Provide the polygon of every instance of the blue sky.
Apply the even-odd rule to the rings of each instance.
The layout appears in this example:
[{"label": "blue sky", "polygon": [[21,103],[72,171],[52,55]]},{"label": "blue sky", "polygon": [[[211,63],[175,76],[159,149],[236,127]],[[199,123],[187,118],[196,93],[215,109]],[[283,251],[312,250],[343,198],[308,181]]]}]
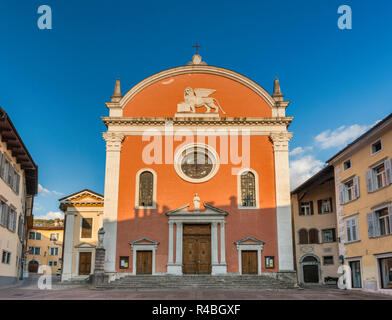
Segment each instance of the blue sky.
[{"label": "blue sky", "polygon": [[[285,98],[292,102],[286,113],[296,117],[290,128],[294,135],[291,145],[291,161],[293,180],[304,179],[321,168],[324,161],[373,124],[385,117],[392,111],[389,95],[392,91],[392,42],[391,1],[308,0],[208,1],[155,1],[29,0],[19,1],[3,0],[0,4],[0,105],[6,109],[39,167],[40,192],[36,199],[35,216],[43,216],[50,212],[59,212],[57,198],[85,188],[104,193],[105,145],[101,135],[105,128],[100,118],[108,114],[104,101],[109,101],[116,77],[120,77],[123,93],[148,76],[164,69],[186,64],[194,53],[193,45],[197,40],[201,45],[200,54],[208,64],[232,69],[249,77],[271,92],[274,78],[279,77]],[[37,10],[40,5],[50,5],[53,13],[53,30],[39,30],[37,26]],[[350,5],[353,12],[353,29],[342,31],[337,27],[338,7],[344,4]]]}]

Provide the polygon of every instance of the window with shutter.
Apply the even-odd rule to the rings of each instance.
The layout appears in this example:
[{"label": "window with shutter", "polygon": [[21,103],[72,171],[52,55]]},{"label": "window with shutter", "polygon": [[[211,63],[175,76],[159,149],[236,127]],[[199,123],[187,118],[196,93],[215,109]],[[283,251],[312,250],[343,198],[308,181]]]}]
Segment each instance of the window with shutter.
[{"label": "window with shutter", "polygon": [[370,170],[366,172],[367,185],[367,189],[369,193],[373,192],[374,187],[373,176],[373,170]]},{"label": "window with shutter", "polygon": [[359,179],[359,177],[357,176],[353,179],[354,189],[354,199],[358,199],[360,196]]},{"label": "window with shutter", "polygon": [[308,238],[308,231],[305,229],[301,229],[299,232],[299,244],[307,244],[309,243]]},{"label": "window with shutter", "polygon": [[379,235],[382,236],[391,234],[390,217],[388,208],[384,208],[380,210],[378,210],[374,213],[376,213],[377,223],[379,227]]},{"label": "window with shutter", "polygon": [[386,185],[388,185],[392,184],[392,159],[389,159],[384,162],[384,163],[386,174]]},{"label": "window with shutter", "polygon": [[309,243],[311,244],[315,244],[319,243],[318,230],[316,229],[313,229],[309,230]]},{"label": "window with shutter", "polygon": [[374,238],[375,236],[375,229],[374,212],[371,212],[367,214],[368,230],[368,237],[370,238]]}]

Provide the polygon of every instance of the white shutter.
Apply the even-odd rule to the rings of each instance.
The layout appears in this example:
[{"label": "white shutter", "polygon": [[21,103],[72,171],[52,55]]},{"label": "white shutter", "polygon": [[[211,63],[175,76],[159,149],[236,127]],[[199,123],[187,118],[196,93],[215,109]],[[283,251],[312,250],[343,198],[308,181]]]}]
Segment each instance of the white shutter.
[{"label": "white shutter", "polygon": [[355,176],[353,180],[354,188],[355,199],[358,199],[360,195],[359,184],[359,176]]},{"label": "white shutter", "polygon": [[352,221],[348,220],[346,222],[346,238],[347,242],[351,242],[352,241],[351,234],[351,222]]},{"label": "white shutter", "polygon": [[372,171],[372,169],[366,172],[367,188],[367,189],[369,193],[373,192],[374,188],[373,169]]},{"label": "white shutter", "polygon": [[367,214],[368,230],[368,237],[370,238],[374,238],[375,236],[375,231],[374,220],[373,218],[374,212],[371,212]]},{"label": "white shutter", "polygon": [[15,232],[16,232],[16,226],[17,216],[17,212],[15,211],[13,211],[13,227],[12,231]]},{"label": "white shutter", "polygon": [[384,166],[386,171],[386,184],[387,186],[391,184],[392,182],[392,159],[388,159],[384,162]]},{"label": "white shutter", "polygon": [[381,235],[380,224],[379,218],[377,213],[375,212],[373,212],[374,229],[374,233],[375,237],[379,237]]},{"label": "white shutter", "polygon": [[341,205],[344,204],[344,199],[343,184],[339,184],[338,187],[339,201]]},{"label": "white shutter", "polygon": [[351,228],[352,236],[352,240],[354,241],[358,240],[358,232],[357,223],[357,219],[353,219],[351,220],[352,224],[352,230]]}]

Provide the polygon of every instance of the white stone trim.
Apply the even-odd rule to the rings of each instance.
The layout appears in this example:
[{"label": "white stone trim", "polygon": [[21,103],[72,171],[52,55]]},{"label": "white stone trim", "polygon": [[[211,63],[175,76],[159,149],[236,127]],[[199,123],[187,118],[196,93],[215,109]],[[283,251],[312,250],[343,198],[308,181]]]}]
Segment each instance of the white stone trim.
[{"label": "white stone trim", "polygon": [[71,214],[65,213],[66,217],[65,222],[66,222],[65,226],[64,237],[64,246],[62,270],[62,275],[61,280],[66,281],[71,280],[72,276],[73,254],[74,245],[73,244],[74,239],[75,219],[75,215]]},{"label": "white stone trim", "polygon": [[[184,180],[188,182],[195,183],[202,183],[207,181],[213,178],[219,169],[220,163],[219,157],[215,149],[208,145],[203,143],[191,143],[186,145],[185,145],[178,149],[175,154],[174,159],[174,167],[177,174]],[[207,150],[208,154],[211,159],[213,163],[213,167],[210,173],[206,177],[198,179],[194,179],[189,177],[184,174],[181,168],[182,154],[183,152],[189,150],[193,151],[195,147],[199,151],[203,151]]]},{"label": "white stone trim", "polygon": [[[260,209],[259,188],[259,177],[258,173],[254,170],[249,168],[244,168],[239,171],[237,175],[237,201],[238,209],[243,210],[251,210]],[[254,207],[245,207],[241,205],[241,175],[245,173],[246,172],[250,172],[254,175],[255,179],[255,186],[256,206]]]},{"label": "white stone trim", "polygon": [[136,275],[136,266],[137,260],[136,262],[137,256],[137,251],[151,251],[152,253],[152,275],[156,275],[156,253],[157,247],[159,243],[155,242],[149,243],[151,244],[145,243],[139,243],[135,242],[131,244],[132,251],[133,249],[132,275]]},{"label": "white stone trim", "polygon": [[293,271],[294,268],[292,237],[292,220],[291,209],[290,186],[289,159],[288,145],[293,133],[285,132],[271,134],[270,137],[273,143],[274,151],[275,188],[276,200],[277,233],[278,239],[278,259],[279,271]]},{"label": "white stone trim", "polygon": [[87,275],[79,275],[79,267],[80,253],[91,252],[90,272],[90,274],[92,274],[94,269],[94,260],[95,254],[94,256],[95,250],[95,248],[87,248],[79,247],[77,248],[76,249],[76,268],[75,272],[72,276],[72,278],[82,276],[89,276]]},{"label": "white stone trim", "polygon": [[[79,227],[80,227],[79,234],[79,238],[81,241],[84,240],[92,240],[93,238],[93,234],[95,221],[94,217],[87,217],[79,216],[80,220]],[[83,238],[82,235],[82,223],[83,219],[88,219],[91,218],[92,220],[91,233],[91,237],[87,238]]]},{"label": "white stone trim", "polygon": [[261,258],[261,253],[263,249],[263,245],[262,243],[256,244],[258,243],[252,244],[247,243],[241,244],[243,243],[239,243],[235,246],[237,247],[238,255],[238,261],[239,265],[238,266],[239,274],[243,275],[242,270],[242,251],[257,251],[258,265],[258,275],[262,275],[261,267],[262,263]]},{"label": "white stone trim", "polygon": [[[223,211],[219,212],[209,208],[205,211],[194,213],[196,212],[190,212],[185,209],[189,206],[188,205],[176,210],[167,213],[169,216],[169,233],[170,231],[170,223],[176,223],[176,259],[175,263],[168,263],[167,268],[167,274],[182,275],[182,261],[183,239],[183,224],[211,224],[211,264],[212,268],[211,273],[212,275],[221,274],[227,274],[227,268],[226,261],[222,259],[225,255],[225,246],[226,244],[224,240],[224,227],[222,228],[225,223],[225,217],[227,213]],[[218,249],[217,228],[217,224],[221,225],[221,262],[218,261]],[[172,241],[168,248],[169,252],[169,257],[173,256],[174,246]],[[170,233],[169,235],[169,241],[170,239]],[[222,234],[222,229],[223,231],[223,237]]]},{"label": "white stone trim", "polygon": [[[157,174],[153,169],[149,168],[144,168],[139,170],[136,174],[136,178],[135,187],[136,185],[135,192],[135,209],[156,209],[157,203]],[[153,205],[151,206],[140,206],[139,201],[140,181],[140,176],[143,172],[147,171],[153,174]]]}]

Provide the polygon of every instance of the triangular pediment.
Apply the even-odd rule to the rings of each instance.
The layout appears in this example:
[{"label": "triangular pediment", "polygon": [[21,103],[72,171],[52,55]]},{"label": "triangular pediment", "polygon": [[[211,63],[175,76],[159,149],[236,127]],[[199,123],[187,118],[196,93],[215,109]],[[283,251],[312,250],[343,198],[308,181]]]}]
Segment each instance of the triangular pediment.
[{"label": "triangular pediment", "polygon": [[207,203],[203,203],[205,210],[199,211],[189,211],[188,209],[190,205],[191,204],[187,204],[183,206],[167,212],[165,214],[168,216],[180,216],[184,215],[189,216],[196,216],[200,215],[201,216],[216,215],[225,216],[229,213],[225,211],[211,205]]},{"label": "triangular pediment", "polygon": [[79,244],[74,247],[76,248],[95,248],[96,246],[90,243],[82,242],[80,243]]},{"label": "triangular pediment", "polygon": [[241,245],[239,244],[246,245],[259,245],[264,244],[264,242],[253,237],[248,237],[246,238],[245,238],[235,242],[236,245]]},{"label": "triangular pediment", "polygon": [[146,237],[145,237],[138,239],[131,242],[130,241],[130,245],[157,245],[160,243],[158,242],[153,240]]},{"label": "triangular pediment", "polygon": [[66,206],[73,205],[81,205],[88,206],[89,204],[94,205],[102,206],[104,202],[104,197],[101,195],[90,190],[86,189],[79,192],[70,195],[59,200],[61,204]]}]

